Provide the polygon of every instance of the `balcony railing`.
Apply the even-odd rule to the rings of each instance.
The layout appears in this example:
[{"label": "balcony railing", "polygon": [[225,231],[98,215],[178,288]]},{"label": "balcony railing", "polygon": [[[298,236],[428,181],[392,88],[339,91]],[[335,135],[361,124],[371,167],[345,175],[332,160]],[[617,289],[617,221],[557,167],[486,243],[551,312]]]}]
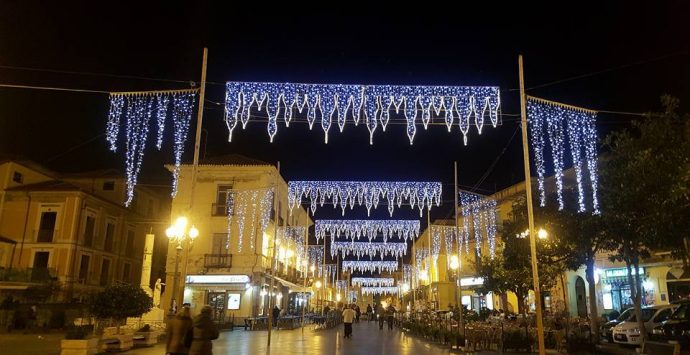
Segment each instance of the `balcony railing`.
[{"label": "balcony railing", "polygon": [[51,268],[26,268],[22,269],[0,269],[0,282],[15,282],[38,283],[44,283],[52,280],[56,280],[55,270]]},{"label": "balcony railing", "polygon": [[228,254],[204,254],[204,268],[232,268],[232,255]]}]

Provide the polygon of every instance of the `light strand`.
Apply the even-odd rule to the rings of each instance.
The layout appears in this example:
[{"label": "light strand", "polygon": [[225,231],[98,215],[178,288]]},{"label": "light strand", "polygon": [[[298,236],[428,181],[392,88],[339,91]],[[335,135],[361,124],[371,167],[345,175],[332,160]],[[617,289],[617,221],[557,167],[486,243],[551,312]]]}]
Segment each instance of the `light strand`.
[{"label": "light strand", "polygon": [[344,260],[342,263],[342,269],[351,272],[392,272],[397,270],[399,265],[397,261],[380,261]]},{"label": "light strand", "polygon": [[332,257],[335,257],[339,252],[343,258],[350,255],[356,256],[358,260],[363,256],[367,256],[371,259],[378,254],[382,260],[386,256],[394,257],[397,259],[407,254],[407,243],[386,243],[364,242],[354,242],[348,241],[346,242],[332,241],[330,247]]},{"label": "light strand", "polygon": [[329,232],[332,241],[342,236],[353,241],[358,240],[362,237],[367,238],[370,242],[381,232],[385,244],[389,237],[397,236],[397,238],[405,241],[419,236],[420,224],[419,220],[315,220],[315,235],[318,240],[325,237]]},{"label": "light strand", "polygon": [[371,295],[392,294],[398,294],[398,287],[361,287],[360,290],[363,295]]},{"label": "light strand", "polygon": [[359,286],[370,287],[368,286],[384,287],[382,286],[389,287],[394,286],[395,282],[395,278],[385,278],[377,277],[373,278],[363,277],[354,277],[350,280],[353,286]]},{"label": "light strand", "polygon": [[[226,249],[232,250],[233,223],[237,224],[237,245],[236,249],[239,254],[243,251],[244,241],[244,236],[248,234],[250,241],[249,246],[253,251],[257,234],[262,236],[267,229],[272,205],[274,188],[262,188],[258,189],[230,190],[226,194],[227,222],[227,228]],[[258,215],[259,221],[259,231],[256,230],[255,223]],[[245,231],[245,226],[249,218],[248,231]]]}]

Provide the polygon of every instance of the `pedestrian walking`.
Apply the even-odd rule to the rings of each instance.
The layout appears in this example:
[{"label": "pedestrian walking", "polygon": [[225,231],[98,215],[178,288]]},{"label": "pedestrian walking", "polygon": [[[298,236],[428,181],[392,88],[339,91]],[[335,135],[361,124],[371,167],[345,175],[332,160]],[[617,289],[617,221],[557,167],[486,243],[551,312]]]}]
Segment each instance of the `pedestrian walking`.
[{"label": "pedestrian walking", "polygon": [[359,323],[360,318],[361,314],[361,311],[359,306],[358,305],[354,305],[356,314],[356,323]]},{"label": "pedestrian walking", "polygon": [[379,304],[376,309],[376,314],[378,319],[379,325],[379,329],[382,330],[383,328],[385,317],[383,305]]},{"label": "pedestrian walking", "polygon": [[367,304],[366,312],[367,316],[367,320],[370,321],[372,320],[373,316],[373,310],[370,304]]},{"label": "pedestrian walking", "polygon": [[396,311],[396,310],[392,305],[388,307],[387,314],[387,319],[388,329],[391,330],[393,329],[394,319],[394,315]]},{"label": "pedestrian walking", "polygon": [[200,314],[194,318],[193,325],[193,338],[190,349],[189,355],[212,355],[212,340],[219,338],[219,332],[212,318],[213,308],[206,304],[201,310]]},{"label": "pedestrian walking", "polygon": [[342,314],[344,327],[344,338],[350,338],[351,340],[352,334],[352,323],[356,316],[356,312],[353,308],[355,307],[353,306],[349,306],[344,309],[344,310]]},{"label": "pedestrian walking", "polygon": [[173,355],[183,355],[189,353],[189,348],[193,339],[193,323],[190,315],[190,311],[189,307],[183,306],[174,318],[167,323],[166,330],[167,339],[166,348],[166,354]]},{"label": "pedestrian walking", "polygon": [[275,305],[272,311],[273,322],[272,324],[273,328],[278,329],[278,322],[281,311],[281,310]]}]

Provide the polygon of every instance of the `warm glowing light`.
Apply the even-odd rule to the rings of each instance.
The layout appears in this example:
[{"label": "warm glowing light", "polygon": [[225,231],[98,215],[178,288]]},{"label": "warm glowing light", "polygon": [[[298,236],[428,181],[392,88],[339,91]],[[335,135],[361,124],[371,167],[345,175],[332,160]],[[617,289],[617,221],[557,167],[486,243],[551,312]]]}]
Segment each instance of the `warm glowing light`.
[{"label": "warm glowing light", "polygon": [[450,264],[450,268],[453,270],[457,270],[459,267],[459,259],[457,255],[452,255],[451,257]]},{"label": "warm glowing light", "polygon": [[193,224],[189,231],[189,237],[193,240],[197,238],[199,234],[199,231]]},{"label": "warm glowing light", "polygon": [[314,272],[316,268],[315,265],[312,265],[310,268],[311,272],[313,273]]},{"label": "warm glowing light", "polygon": [[545,229],[541,228],[540,230],[539,228],[538,235],[537,233],[539,239],[544,239],[548,238],[548,233]]},{"label": "warm glowing light", "polygon": [[403,293],[407,293],[410,289],[410,285],[408,283],[404,283],[402,286],[402,289]]},{"label": "warm glowing light", "polygon": [[320,289],[322,285],[321,281],[316,281],[314,285],[317,289]]},{"label": "warm glowing light", "polygon": [[278,293],[276,296],[276,298],[281,299],[282,299],[283,295],[282,293]]},{"label": "warm glowing light", "polygon": [[341,296],[342,295],[338,294],[336,296],[336,301],[340,302],[341,300]]},{"label": "warm glowing light", "polygon": [[302,260],[302,266],[306,267],[307,265],[308,267],[308,260],[304,259],[306,260]]},{"label": "warm glowing light", "polygon": [[286,255],[287,258],[292,258],[294,256],[294,252],[291,250],[287,250]]},{"label": "warm glowing light", "polygon": [[428,271],[424,270],[419,275],[419,279],[424,281],[428,280],[429,276]]},{"label": "warm glowing light", "polygon": [[267,295],[267,291],[265,290],[261,290],[260,292],[260,296],[262,296],[262,297]]},{"label": "warm glowing light", "polygon": [[166,236],[170,239],[172,239],[176,238],[176,229],[173,227],[175,226],[171,226],[167,228],[165,234],[166,232]]},{"label": "warm glowing light", "polygon": [[186,227],[188,223],[188,219],[186,217],[182,216],[183,217],[178,217],[175,223],[175,227],[179,230],[184,230]]}]

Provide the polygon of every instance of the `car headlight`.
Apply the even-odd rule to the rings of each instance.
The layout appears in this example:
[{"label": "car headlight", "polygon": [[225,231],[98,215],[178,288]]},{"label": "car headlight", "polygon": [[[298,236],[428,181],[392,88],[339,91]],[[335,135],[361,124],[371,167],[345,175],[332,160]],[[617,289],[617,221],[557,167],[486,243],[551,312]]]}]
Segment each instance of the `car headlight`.
[{"label": "car headlight", "polygon": [[632,334],[640,334],[640,332],[639,328],[632,328],[627,330],[627,333]]}]

